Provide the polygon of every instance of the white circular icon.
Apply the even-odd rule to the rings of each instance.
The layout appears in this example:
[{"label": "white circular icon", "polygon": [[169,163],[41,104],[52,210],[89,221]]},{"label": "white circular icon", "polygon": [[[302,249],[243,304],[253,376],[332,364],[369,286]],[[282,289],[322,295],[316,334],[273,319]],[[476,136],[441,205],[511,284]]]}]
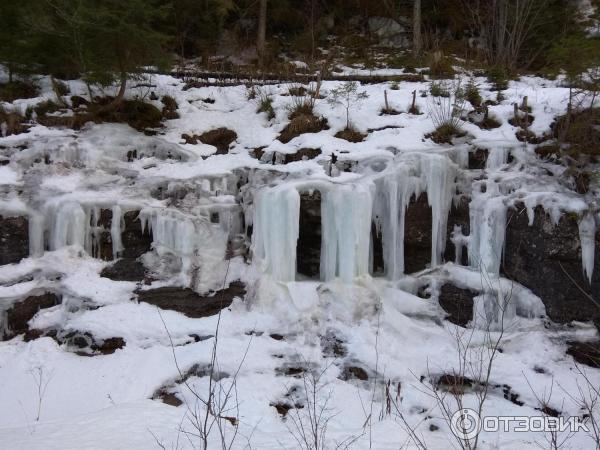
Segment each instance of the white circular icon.
[{"label": "white circular icon", "polygon": [[455,412],[451,417],[450,426],[454,435],[463,440],[470,440],[476,437],[481,430],[482,426],[481,419],[474,409],[464,408]]}]

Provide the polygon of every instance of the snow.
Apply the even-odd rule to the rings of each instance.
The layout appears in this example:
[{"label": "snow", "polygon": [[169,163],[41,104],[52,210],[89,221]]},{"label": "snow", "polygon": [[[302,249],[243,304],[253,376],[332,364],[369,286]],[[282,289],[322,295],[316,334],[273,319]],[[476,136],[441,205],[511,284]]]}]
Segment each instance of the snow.
[{"label": "snow", "polygon": [[20,181],[18,173],[15,170],[8,166],[0,166],[0,185],[14,185],[19,184]]},{"label": "snow", "polygon": [[[566,392],[578,392],[573,360],[565,354],[564,341],[598,336],[588,324],[546,328],[544,303],[530,291],[500,275],[508,209],[522,203],[532,224],[535,207],[542,206],[556,224],[564,213],[578,214],[583,270],[589,280],[594,267],[594,236],[599,227],[595,191],[584,197],[558,181],[565,169],[535,157],[532,146],[519,143],[507,121],[512,115],[512,104],[527,94],[535,120],[529,128],[538,135],[546,131],[556,115],[565,112],[568,92],[559,82],[527,77],[511,82],[504,101],[488,109],[503,125],[490,131],[465,123],[470,139],[456,146],[437,145],[423,136],[434,129],[428,115],[380,115],[386,89],[390,106],[406,112],[414,91],[428,91],[428,82],[400,82],[400,90],[390,90],[390,82],[360,86],[370,96],[351,112],[351,120],[361,132],[374,129],[362,143],[350,143],[333,136],[345,126],[345,110],[318,99],[315,111],[326,118],[331,128],[282,143],[276,138],[287,123],[288,85],[270,86],[277,117],[270,122],[249,99],[245,86],[194,88],[184,91],[182,81],[163,75],[153,77],[158,95],[171,95],[178,101],[180,118],[168,121],[159,135],[146,136],[123,124],[89,124],[79,131],[33,126],[27,134],[0,138],[11,163],[0,167],[0,213],[4,216],[26,215],[29,219],[31,256],[16,264],[0,267],[0,309],[2,313],[21,297],[50,290],[63,293],[63,304],[37,312],[29,326],[91,333],[96,339],[123,337],[127,346],[109,355],[83,357],[48,336],[25,343],[22,336],[0,343],[0,441],[5,449],[57,448],[142,449],[157,447],[155,436],[169,448],[193,448],[180,430],[193,431],[188,412],[198,406],[192,393],[181,383],[173,354],[182,370],[210,362],[213,338],[197,342],[189,335],[214,336],[218,316],[194,319],[135,301],[134,290],[170,285],[185,286],[205,294],[239,278],[247,284],[248,296],[222,312],[218,347],[219,371],[235,374],[240,420],[239,438],[233,448],[298,448],[288,427],[272,406],[294,387],[302,387],[302,379],[277,375],[276,368],[307,362],[323,371],[324,392],[330,392],[332,417],[327,437],[329,448],[350,436],[359,436],[353,448],[370,448],[393,449],[410,441],[393,415],[372,421],[372,434],[362,429],[369,413],[362,408],[373,400],[375,418],[385,407],[385,382],[401,383],[401,410],[432,448],[447,448],[451,434],[432,398],[426,392],[434,376],[450,371],[457,363],[457,327],[444,319],[435,291],[446,281],[479,292],[470,329],[477,349],[505,325],[505,338],[492,370],[492,383],[509,385],[525,405],[520,407],[506,400],[500,392],[492,392],[484,409],[490,414],[537,415],[537,402],[528,384],[543,392],[556,380]],[[152,251],[144,256],[144,264],[163,277],[149,286],[99,277],[107,263],[92,257],[101,209],[112,211],[110,232],[115,259],[123,249],[124,213],[137,210],[144,229],[153,235]],[[296,248],[299,232],[300,193],[320,191],[323,239],[320,280],[296,280]],[[430,268],[412,276],[405,276],[404,233],[408,204],[424,192],[433,212]],[[460,190],[470,198],[470,237],[456,230],[451,239],[457,249],[467,246],[470,268],[443,262],[448,213]],[[238,134],[229,154],[215,156],[216,148],[203,144],[182,144],[182,134],[197,134],[224,126]],[[482,434],[481,448],[537,448],[544,437],[537,433]],[[322,154],[313,160],[273,166],[256,161],[249,152],[264,145],[264,152],[294,153],[301,148],[320,148]],[[386,277],[372,277],[371,223],[382,233]],[[252,229],[251,263],[237,256],[226,262],[229,245]],[[169,386],[187,404],[176,408],[151,399],[160,387]],[[323,353],[321,338],[332,335],[340,339],[349,354],[338,358]],[[565,392],[556,393],[550,404],[567,415],[578,415],[579,407]],[[468,172],[469,152],[479,147],[490,151],[485,169]],[[345,365],[362,366],[373,375],[369,381],[339,379]],[[332,156],[355,165],[354,172],[327,171]],[[36,378],[42,372],[47,384],[39,416]],[[476,78],[485,100],[496,98],[484,78]],[[40,97],[14,106],[23,107],[53,96],[47,82]],[[207,377],[191,376],[189,383],[206,393]],[[72,95],[87,95],[84,83],[69,81]],[[578,448],[589,446],[586,436],[577,434],[571,443]],[[429,283],[432,297],[424,299],[415,294]],[[600,370],[588,370],[594,384],[600,383]],[[324,94],[338,86],[338,82],[323,82]],[[128,163],[127,152],[137,150],[140,158]],[[346,73],[369,74],[368,70],[343,68]],[[465,395],[465,405],[474,405],[475,393]],[[219,381],[225,390],[233,381],[231,376]],[[211,448],[219,448],[218,436],[212,435]],[[426,100],[416,97],[422,110]],[[401,69],[379,73],[401,74]],[[128,95],[144,94],[135,88]]]}]

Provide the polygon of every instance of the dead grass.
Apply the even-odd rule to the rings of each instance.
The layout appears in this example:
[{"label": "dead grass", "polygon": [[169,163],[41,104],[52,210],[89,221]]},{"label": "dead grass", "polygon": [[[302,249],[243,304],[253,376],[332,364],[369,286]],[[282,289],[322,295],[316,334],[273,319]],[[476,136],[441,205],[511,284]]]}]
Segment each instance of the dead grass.
[{"label": "dead grass", "polygon": [[451,145],[454,138],[462,137],[466,135],[466,133],[456,126],[450,123],[444,123],[438,126],[434,132],[427,135],[424,137],[432,139],[436,143],[441,144],[446,143]]},{"label": "dead grass", "polygon": [[215,146],[217,149],[217,154],[227,154],[229,151],[229,147],[231,143],[237,139],[237,134],[232,130],[223,127],[217,129],[208,131],[204,133],[198,137],[199,141],[205,144]]},{"label": "dead grass", "polygon": [[349,141],[355,143],[362,142],[366,136],[354,129],[350,128],[345,128],[345,129],[336,133],[335,137]]},{"label": "dead grass", "polygon": [[565,115],[558,117],[551,127],[552,137],[564,144],[563,154],[565,152],[571,156],[576,157],[582,154],[596,157],[600,157],[600,107],[572,113],[570,119]]},{"label": "dead grass", "polygon": [[312,114],[298,114],[293,117],[290,122],[282,131],[278,139],[283,143],[286,143],[292,140],[292,139],[305,133],[316,133],[328,129],[329,127],[326,119],[321,117],[317,117]]}]

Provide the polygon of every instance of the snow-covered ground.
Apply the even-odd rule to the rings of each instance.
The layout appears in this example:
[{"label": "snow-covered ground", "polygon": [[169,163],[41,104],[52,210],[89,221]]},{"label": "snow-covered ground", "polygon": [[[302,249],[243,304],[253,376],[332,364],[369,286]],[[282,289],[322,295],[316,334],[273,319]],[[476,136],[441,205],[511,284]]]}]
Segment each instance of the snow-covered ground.
[{"label": "snow-covered ground", "polygon": [[[370,97],[351,108],[350,119],[359,132],[369,133],[364,142],[352,143],[333,136],[345,127],[345,108],[317,99],[315,113],[328,119],[329,130],[298,136],[285,144],[276,139],[289,120],[289,85],[263,87],[272,97],[276,118],[257,113],[257,100],[249,100],[246,86],[183,89],[183,81],[159,74],[150,79],[159,98],[168,94],[177,101],[180,118],[167,121],[157,136],[147,136],[123,124],[89,124],[79,131],[34,126],[28,133],[0,138],[0,147],[11,163],[0,168],[0,215],[29,215],[31,256],[18,264],[0,267],[0,301],[3,309],[35,289],[62,291],[63,304],[40,311],[30,323],[30,328],[87,332],[99,339],[121,336],[127,344],[115,353],[84,358],[47,336],[27,342],[20,336],[0,344],[0,447],[8,449],[112,449],[201,448],[192,417],[208,391],[208,377],[193,375],[185,385],[175,381],[194,365],[210,365],[218,316],[196,319],[133,300],[136,282],[111,281],[98,275],[109,263],[90,257],[89,224],[100,208],[112,210],[113,218],[135,209],[153,232],[158,255],[174,254],[181,259],[181,269],[152,285],[191,284],[190,267],[202,267],[192,286],[201,292],[218,289],[224,278],[245,281],[249,289],[245,300],[237,299],[220,317],[217,358],[222,396],[233,384],[235,393],[223,415],[239,417],[239,429],[232,448],[299,448],[294,420],[307,420],[307,408],[290,410],[284,420],[273,404],[307,404],[302,392],[309,377],[285,369],[307,368],[319,374],[317,402],[328,422],[324,448],[335,448],[343,441],[358,449],[416,448],[406,424],[414,428],[428,448],[448,448],[454,438],[430,389],[433,377],[449,373],[459,364],[456,335],[461,328],[445,320],[434,291],[429,300],[416,296],[421,285],[447,279],[477,290],[510,291],[513,304],[493,367],[484,415],[541,416],[538,398],[554,389],[548,405],[570,417],[581,413],[574,397],[579,382],[572,357],[565,355],[566,340],[595,337],[596,329],[583,323],[564,328],[543,320],[543,303],[526,289],[498,277],[506,208],[519,200],[531,212],[540,204],[556,218],[569,211],[587,217],[580,229],[584,246],[583,267],[589,275],[593,270],[593,236],[597,214],[597,191],[578,196],[567,184],[557,182],[566,167],[539,160],[531,147],[516,140],[512,104],[527,96],[535,119],[529,130],[541,136],[565,109],[569,91],[556,82],[528,76],[510,84],[501,103],[488,109],[503,125],[488,131],[465,121],[466,137],[456,145],[439,145],[424,137],[435,129],[428,112],[429,82],[401,82],[397,91],[387,83],[360,86]],[[299,190],[319,189],[323,194],[325,247],[321,264],[323,282],[296,280],[295,267]],[[414,277],[403,277],[403,211],[412,193],[427,192],[433,212],[432,268]],[[484,267],[484,278],[479,270],[448,263],[439,265],[446,238],[446,219],[456,188],[455,177],[461,190],[472,197],[471,238],[464,240],[472,267]],[[546,445],[547,433],[481,433],[480,448],[535,448]],[[371,210],[379,212],[388,278],[369,276]],[[227,237],[244,230],[240,215],[253,227],[253,261],[247,264],[241,256],[224,263]],[[224,126],[238,134],[227,154],[216,155],[213,145],[183,143],[182,134],[197,135]],[[265,153],[291,154],[302,148],[319,148],[322,153],[316,159],[271,166],[250,155],[262,146]],[[486,171],[467,171],[469,148],[486,148],[491,152]],[[475,322],[471,345],[480,350],[500,335]],[[165,385],[185,403],[177,408],[151,398]],[[331,154],[355,164],[353,172],[330,171]],[[574,448],[591,448],[592,440],[582,431],[567,441]],[[181,189],[189,195],[177,201],[152,194],[158,186],[171,193]],[[497,98],[484,78],[475,79],[485,100]],[[404,113],[396,115],[380,115],[386,90],[390,106]],[[360,367],[369,380],[344,377],[348,367]],[[113,252],[119,252],[120,221],[113,221]],[[406,114],[415,90],[422,115]],[[208,448],[221,448],[219,431],[214,427]],[[9,106],[23,110],[41,99],[20,100]],[[69,81],[72,94],[87,95],[83,84]],[[502,385],[517,395],[522,407],[504,397]],[[585,369],[593,383],[600,386],[600,370]],[[386,410],[387,382],[391,381],[393,406]],[[214,211],[229,219],[216,225],[209,219]],[[244,203],[239,204],[238,182],[244,177]],[[465,406],[475,405],[477,393],[465,394]],[[54,97],[46,80],[42,80],[44,98]],[[232,439],[234,427],[224,420],[226,439]],[[146,87],[131,90],[129,96],[148,94]],[[332,342],[346,349],[336,354],[328,349]],[[127,153],[135,149],[140,157],[128,163]],[[339,83],[323,82],[324,95]],[[209,338],[194,342],[190,334]],[[476,299],[485,310],[486,298]]]}]

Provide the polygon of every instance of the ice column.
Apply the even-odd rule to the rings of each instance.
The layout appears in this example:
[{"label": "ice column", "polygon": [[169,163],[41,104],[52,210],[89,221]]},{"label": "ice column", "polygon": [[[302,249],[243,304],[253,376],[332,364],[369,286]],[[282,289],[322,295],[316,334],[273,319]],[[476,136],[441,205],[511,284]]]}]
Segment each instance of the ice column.
[{"label": "ice column", "polygon": [[60,205],[56,211],[51,232],[51,236],[50,249],[56,250],[68,245],[78,245],[83,247],[85,243],[85,238],[89,228],[89,218],[79,203],[70,201]]},{"label": "ice column", "polygon": [[323,192],[322,211],[321,278],[326,281],[339,277],[346,283],[351,283],[355,277],[368,273],[369,269],[371,214],[373,206],[373,196],[374,186],[370,184],[358,184],[356,185],[335,185]]},{"label": "ice column", "polygon": [[488,153],[488,157],[486,163],[486,169],[496,169],[507,163],[510,150],[510,148],[504,147],[498,147],[490,149]]},{"label": "ice column", "polygon": [[266,188],[260,191],[255,199],[255,205],[253,225],[253,253],[262,263],[264,272],[269,273],[275,280],[286,282],[294,281],[296,274],[296,249],[299,231],[300,195],[294,186],[282,185],[270,188]]},{"label": "ice column", "polygon": [[469,265],[480,270],[486,274],[498,276],[500,268],[504,245],[507,208],[503,201],[502,197],[490,197],[486,195],[478,195],[473,198],[470,207],[470,225],[471,233],[468,244],[468,251]]},{"label": "ice column", "polygon": [[421,159],[421,171],[427,187],[428,202],[432,209],[432,247],[431,262],[432,266],[436,266],[442,263],[442,254],[445,248],[448,216],[451,206],[454,191],[456,172],[456,166],[446,157],[442,155],[431,154]]},{"label": "ice column", "polygon": [[44,252],[44,216],[36,212],[32,212],[29,216],[29,250],[31,256],[41,256]]},{"label": "ice column", "polygon": [[412,178],[408,167],[400,165],[393,174],[377,180],[377,191],[373,209],[373,215],[382,234],[384,263],[387,277],[391,279],[398,279],[404,273],[404,242],[405,212],[410,198],[418,187],[418,179]]},{"label": "ice column", "polygon": [[112,209],[111,233],[112,247],[113,258],[117,259],[119,254],[123,251],[124,247],[123,248],[121,233],[123,217],[121,207],[115,204]]},{"label": "ice column", "polygon": [[579,233],[582,252],[582,264],[584,273],[587,277],[591,285],[594,266],[595,241],[596,225],[593,213],[587,212],[579,223]]}]

